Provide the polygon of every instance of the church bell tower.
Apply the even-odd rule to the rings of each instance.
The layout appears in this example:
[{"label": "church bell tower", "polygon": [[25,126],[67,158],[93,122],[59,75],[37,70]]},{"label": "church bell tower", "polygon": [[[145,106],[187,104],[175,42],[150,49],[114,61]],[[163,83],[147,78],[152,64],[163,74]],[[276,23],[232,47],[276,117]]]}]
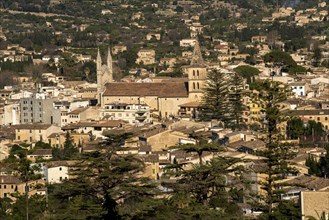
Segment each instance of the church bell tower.
[{"label": "church bell tower", "polygon": [[204,93],[203,88],[204,89],[206,85],[207,75],[207,66],[204,61],[202,55],[200,47],[198,40],[196,40],[195,44],[192,58],[191,62],[189,66],[187,66],[185,70],[188,76],[188,85],[189,97],[190,101],[202,101],[203,91]]}]

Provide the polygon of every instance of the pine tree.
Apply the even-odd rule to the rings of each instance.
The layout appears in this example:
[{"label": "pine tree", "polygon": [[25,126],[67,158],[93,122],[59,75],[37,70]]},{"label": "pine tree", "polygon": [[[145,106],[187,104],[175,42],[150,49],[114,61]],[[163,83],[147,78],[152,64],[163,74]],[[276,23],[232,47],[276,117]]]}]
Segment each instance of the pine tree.
[{"label": "pine tree", "polygon": [[144,163],[133,155],[119,155],[115,152],[120,148],[121,144],[127,136],[123,135],[109,137],[108,142],[101,145],[97,151],[88,153],[83,153],[77,162],[73,165],[71,174],[75,177],[50,190],[50,197],[53,202],[50,206],[50,211],[56,214],[56,219],[134,219],[132,218],[141,219],[154,211],[154,206],[158,205],[158,201],[155,197],[157,190],[151,181],[147,178],[140,177],[140,175],[144,168]]},{"label": "pine tree", "polygon": [[229,95],[229,103],[231,111],[231,120],[230,127],[238,129],[242,128],[243,124],[244,124],[243,121],[242,117],[243,111],[244,106],[242,100],[243,97],[244,83],[242,78],[238,73],[234,72],[234,74],[232,78],[230,83],[231,87]]},{"label": "pine tree", "polygon": [[321,174],[320,166],[319,164],[312,155],[309,155],[307,159],[306,160],[305,165],[309,167],[308,173],[312,175],[320,176]]},{"label": "pine tree", "polygon": [[327,146],[326,149],[326,154],[320,158],[318,165],[319,167],[319,172],[321,173],[320,177],[321,176],[325,178],[329,178],[329,146]]},{"label": "pine tree", "polygon": [[204,92],[203,102],[204,108],[201,113],[201,118],[204,120],[210,120],[215,119],[221,121],[226,126],[230,123],[229,96],[229,84],[225,73],[218,70],[213,70],[208,73],[208,81],[206,86]]},{"label": "pine tree", "polygon": [[78,149],[74,146],[72,138],[69,132],[66,133],[66,138],[64,143],[63,152],[63,159],[66,160],[74,158],[77,153],[78,153]]},{"label": "pine tree", "polygon": [[280,180],[285,179],[289,174],[297,172],[289,165],[288,160],[292,159],[294,155],[290,145],[285,144],[281,142],[284,138],[284,135],[282,129],[282,123],[287,120],[286,116],[281,113],[279,104],[286,99],[289,94],[289,90],[284,86],[277,82],[267,80],[262,83],[262,90],[260,94],[260,100],[263,106],[265,106],[264,110],[265,117],[263,122],[264,130],[266,137],[264,140],[266,144],[266,149],[262,152],[266,158],[266,166],[259,172],[267,176],[266,180],[259,183],[262,189],[266,192],[264,197],[261,197],[261,204],[263,204],[263,211],[267,219],[275,219],[273,212],[274,204],[280,204],[281,200],[280,196],[284,191],[280,182]]},{"label": "pine tree", "polygon": [[291,118],[287,123],[287,135],[289,139],[297,139],[301,138],[304,134],[304,122],[299,118]]},{"label": "pine tree", "polygon": [[[170,197],[169,201],[166,203],[165,210],[169,216],[171,212],[175,212],[175,219],[238,219],[242,214],[241,209],[236,205],[241,199],[235,196],[237,194],[229,192],[236,192],[240,191],[241,183],[240,175],[243,170],[241,167],[237,166],[240,161],[239,159],[220,157],[213,159],[206,164],[198,164],[193,166],[192,169],[185,169],[181,168],[177,170],[172,167],[167,167],[165,176],[171,177],[167,180],[163,179],[162,185],[169,189]],[[176,181],[171,181],[174,177]]]}]

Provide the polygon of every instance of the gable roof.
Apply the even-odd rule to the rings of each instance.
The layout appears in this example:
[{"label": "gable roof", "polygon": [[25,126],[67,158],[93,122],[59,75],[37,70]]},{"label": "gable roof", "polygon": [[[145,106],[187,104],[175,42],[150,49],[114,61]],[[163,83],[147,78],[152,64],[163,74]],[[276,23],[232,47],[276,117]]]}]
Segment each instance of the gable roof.
[{"label": "gable roof", "polygon": [[295,110],[291,112],[294,115],[302,116],[307,115],[321,115],[328,116],[329,114],[329,110],[325,109],[315,109],[313,110]]},{"label": "gable roof", "polygon": [[30,129],[34,130],[35,129],[39,130],[43,130],[47,129],[52,126],[54,125],[50,124],[46,124],[37,123],[33,124],[23,124],[13,125],[12,127],[16,129],[22,129],[22,130],[26,129]]},{"label": "gable roof", "polygon": [[52,149],[38,149],[36,150],[32,153],[31,153],[27,155],[41,156],[48,155],[52,155]]},{"label": "gable roof", "polygon": [[105,92],[104,92],[103,96],[147,96],[170,97],[188,97],[188,84],[184,82],[164,82],[160,83],[107,83]]}]

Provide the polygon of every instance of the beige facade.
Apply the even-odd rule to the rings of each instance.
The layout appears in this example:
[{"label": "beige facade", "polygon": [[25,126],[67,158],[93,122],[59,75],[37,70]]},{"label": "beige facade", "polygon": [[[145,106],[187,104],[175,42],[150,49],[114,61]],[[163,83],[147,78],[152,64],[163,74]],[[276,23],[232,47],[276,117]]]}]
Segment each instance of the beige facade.
[{"label": "beige facade", "polygon": [[155,50],[151,49],[142,49],[137,53],[138,57],[136,60],[136,64],[150,65],[155,63]]},{"label": "beige facade", "polygon": [[11,103],[6,105],[2,107],[4,108],[0,108],[0,126],[3,125],[14,125],[19,124],[20,114],[20,112],[19,103]]},{"label": "beige facade", "polygon": [[146,123],[151,123],[152,121],[150,110],[149,106],[144,104],[136,104],[116,103],[112,103],[104,106],[105,107],[100,110],[100,118],[107,117],[111,120],[121,120],[129,122],[131,124],[142,125]]},{"label": "beige facade", "polygon": [[179,106],[189,101],[187,96],[179,97],[180,96],[174,97],[164,97],[154,96],[156,95],[151,96],[145,95],[146,96],[134,95],[129,95],[123,96],[119,95],[121,96],[105,96],[103,97],[103,101],[104,105],[108,105],[117,101],[124,102],[122,103],[139,104],[145,104],[149,106],[151,111],[155,112],[159,112],[159,114],[163,117],[167,117],[171,115],[176,115],[178,114]]},{"label": "beige facade", "polygon": [[107,83],[105,92],[102,95],[102,109],[106,105],[114,103],[139,104],[145,104],[149,106],[152,113],[158,113],[160,117],[179,116],[179,106],[191,102],[201,101],[203,94],[203,89],[205,88],[207,77],[207,68],[204,63],[198,41],[196,41],[191,63],[191,65],[183,67],[183,71],[188,75],[188,80],[180,79],[173,82],[172,81],[155,83]]},{"label": "beige facade", "polygon": [[125,51],[127,51],[127,46],[123,45],[117,45],[112,48],[112,53],[116,55],[116,54],[121,53]]},{"label": "beige facade", "polygon": [[267,36],[257,35],[259,36],[254,36],[251,38],[251,42],[253,43],[257,43],[255,42],[259,43],[263,43],[267,41]]},{"label": "beige facade", "polygon": [[27,182],[21,182],[17,177],[13,176],[0,176],[0,198],[10,198],[14,200],[16,198],[12,195],[15,194],[21,194],[21,195],[25,193],[26,185],[28,186],[29,190],[29,196],[33,195],[38,193],[38,190],[36,188],[37,185],[44,185],[44,180],[41,179]]},{"label": "beige facade", "polygon": [[20,125],[17,125],[13,128],[15,128],[15,141],[22,141],[28,143],[34,143],[39,141],[43,141],[47,140],[47,137],[52,134],[61,132],[61,128],[60,127],[55,125],[39,124],[24,124]]},{"label": "beige facade", "polygon": [[[66,139],[66,133],[54,133],[47,137],[48,141],[48,142],[51,146],[52,147],[58,147],[62,148]],[[70,135],[74,145],[78,146],[79,144],[83,145],[81,144],[87,143],[90,139],[90,137],[88,133],[71,133]]]},{"label": "beige facade", "polygon": [[148,41],[152,39],[160,40],[161,38],[161,34],[157,33],[150,33],[146,35],[146,38]]},{"label": "beige facade", "polygon": [[204,66],[200,66],[196,65],[197,66],[189,66],[184,69],[185,74],[189,75],[188,76],[189,96],[189,100],[192,101],[201,101],[201,99],[203,95],[203,90],[205,89],[207,76],[207,70]]},{"label": "beige facade", "polygon": [[313,110],[296,110],[292,112],[295,115],[299,117],[304,121],[306,122],[312,120],[316,121],[317,122],[321,122],[326,130],[327,129],[329,128],[329,110],[327,109],[315,109]]},{"label": "beige facade", "polygon": [[301,192],[300,198],[301,202],[301,209],[302,219],[308,219],[308,217],[313,217],[316,219],[323,219],[319,217],[324,213],[325,213],[326,218],[324,219],[329,219],[329,191],[304,191],[306,192]]},{"label": "beige facade", "polygon": [[99,119],[99,110],[91,107],[89,108],[79,108],[68,113],[68,124],[76,123],[81,122],[90,121],[94,121]]}]

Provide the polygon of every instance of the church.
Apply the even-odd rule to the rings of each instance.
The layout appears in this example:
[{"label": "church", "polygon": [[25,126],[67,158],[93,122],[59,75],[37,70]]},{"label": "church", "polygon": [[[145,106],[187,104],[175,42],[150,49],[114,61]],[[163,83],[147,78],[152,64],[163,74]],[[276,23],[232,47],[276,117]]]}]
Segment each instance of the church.
[{"label": "church", "polygon": [[203,88],[205,87],[207,78],[207,67],[204,62],[198,41],[195,43],[191,64],[182,68],[184,72],[189,78],[180,78],[154,83],[137,83],[113,82],[113,76],[112,59],[110,51],[109,49],[108,51],[106,64],[102,64],[102,62],[100,54],[98,50],[97,63],[97,85],[98,83],[97,96],[102,109],[105,105],[115,103],[138,104],[145,104],[149,106],[152,113],[157,114],[161,117],[176,116],[178,115],[180,106],[201,101],[203,94]]}]

